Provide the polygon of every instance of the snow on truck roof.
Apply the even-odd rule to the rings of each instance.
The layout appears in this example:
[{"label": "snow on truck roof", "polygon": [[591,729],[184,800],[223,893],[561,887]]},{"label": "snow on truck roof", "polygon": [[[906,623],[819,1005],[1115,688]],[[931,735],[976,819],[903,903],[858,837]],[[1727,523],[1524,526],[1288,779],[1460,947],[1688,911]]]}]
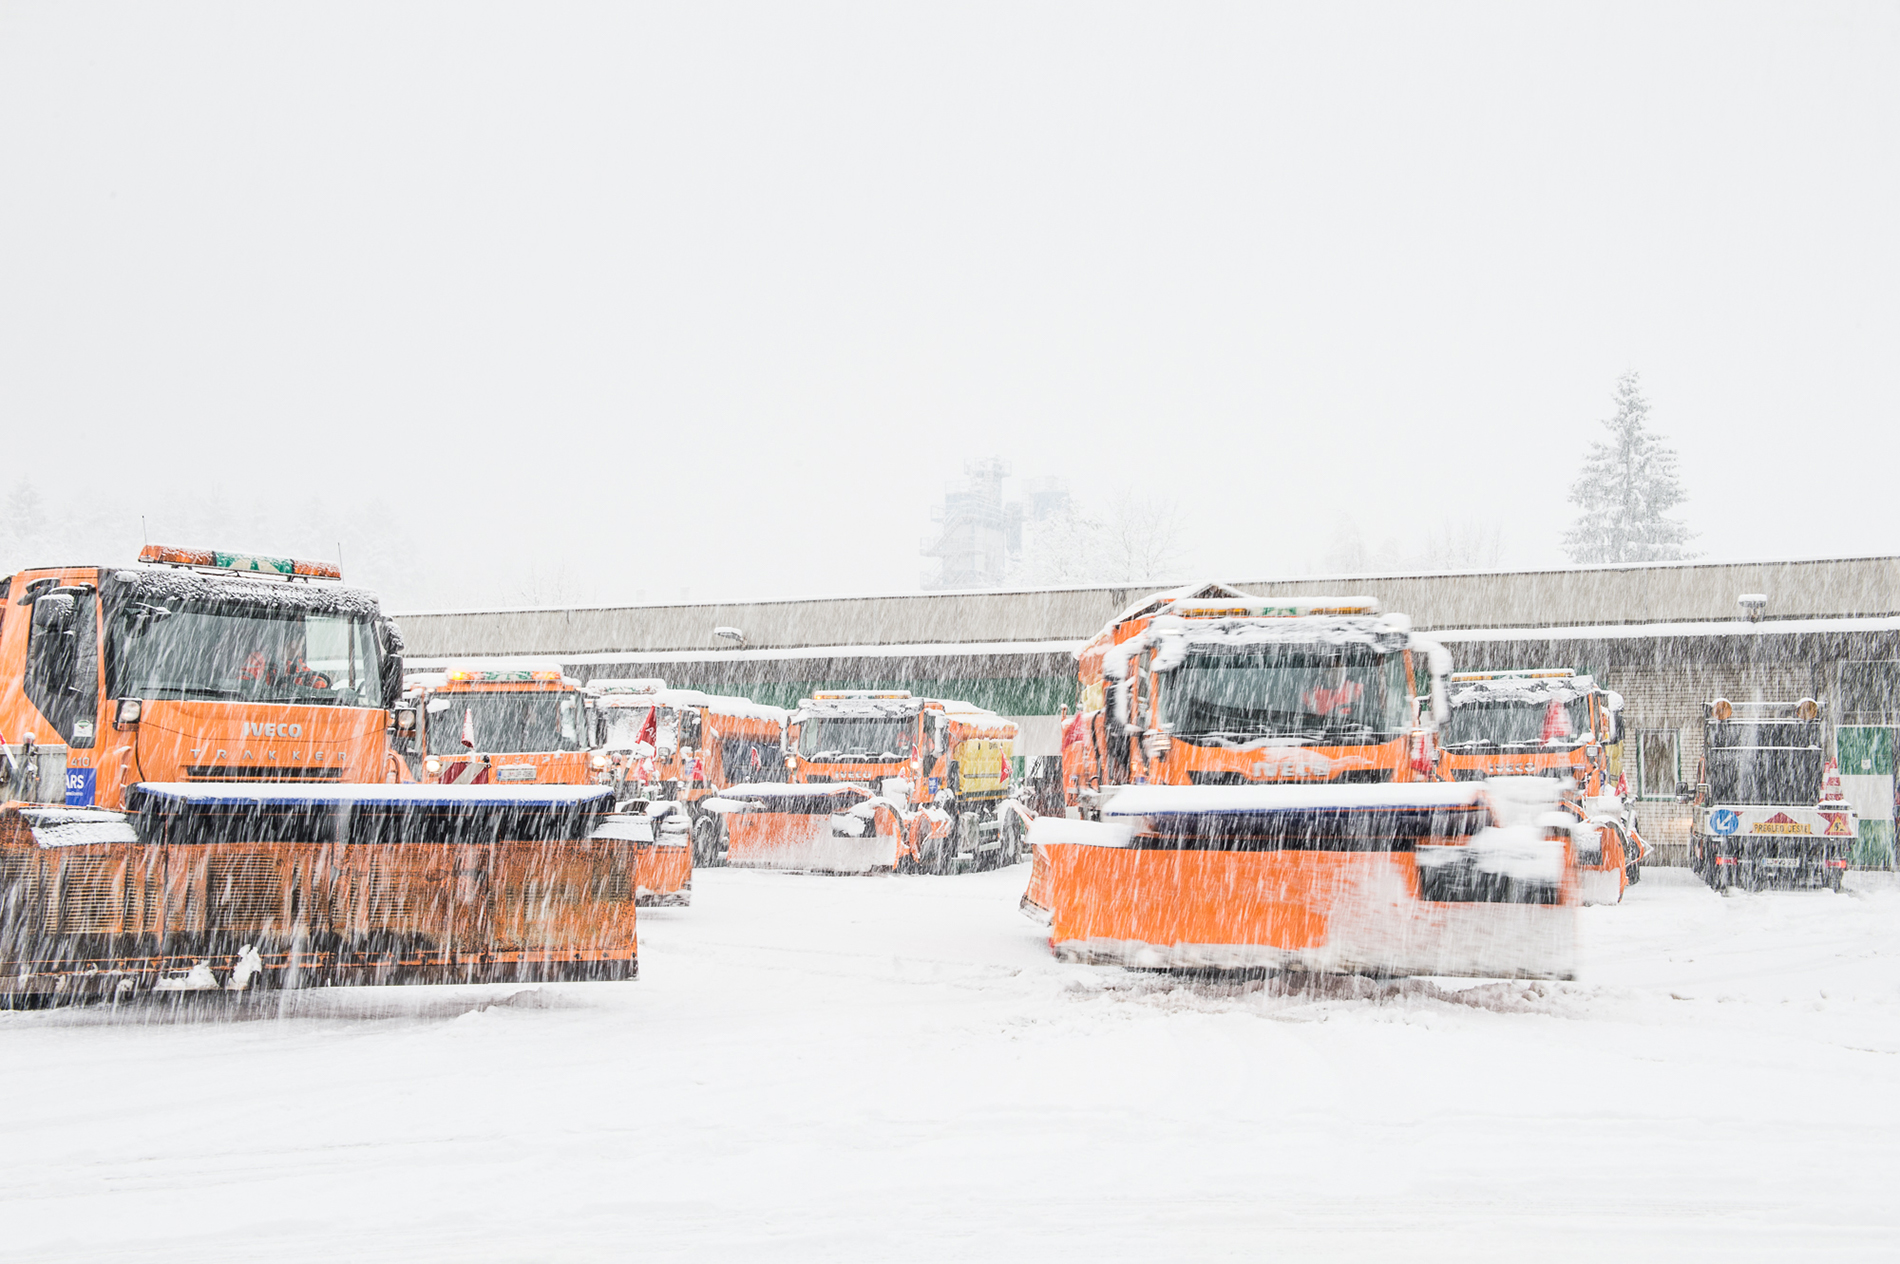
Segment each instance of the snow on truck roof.
[{"label": "snow on truck roof", "polygon": [[642,709],[658,706],[678,708],[685,707],[705,707],[717,714],[734,718],[780,721],[788,714],[786,709],[737,696],[709,694],[696,689],[670,689],[641,693],[619,692],[601,694],[594,699],[597,706],[607,710]]},{"label": "snow on truck roof", "polygon": [[118,569],[101,568],[101,577],[110,574],[111,580],[145,602],[176,602],[183,604],[261,608],[301,614],[323,614],[372,620],[381,617],[378,599],[371,590],[335,583],[275,582],[238,572],[209,573],[169,564],[142,564]]},{"label": "snow on truck roof", "polygon": [[[1598,690],[1594,678],[1567,668],[1529,671],[1510,671],[1453,674],[1447,684],[1450,705],[1568,702],[1585,697]],[[1612,709],[1620,708],[1621,696],[1606,692],[1614,701]]]}]

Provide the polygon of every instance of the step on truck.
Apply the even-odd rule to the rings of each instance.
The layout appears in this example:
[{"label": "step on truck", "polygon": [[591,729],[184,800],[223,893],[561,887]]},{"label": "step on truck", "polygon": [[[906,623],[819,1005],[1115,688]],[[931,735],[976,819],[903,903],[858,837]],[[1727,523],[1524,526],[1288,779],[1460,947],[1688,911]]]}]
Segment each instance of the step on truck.
[{"label": "step on truck", "polygon": [[1827,731],[1818,701],[1735,703],[1719,697],[1704,706],[1704,748],[1695,783],[1679,786],[1679,797],[1694,805],[1689,853],[1692,869],[1716,890],[1824,886],[1839,891],[1858,833],[1858,815],[1844,796],[1826,754]]},{"label": "step on truck", "polygon": [[1629,885],[1639,880],[1646,844],[1611,771],[1611,754],[1622,738],[1622,696],[1568,667],[1452,673],[1447,684],[1450,710],[1442,735],[1441,771],[1460,781],[1505,778],[1545,779],[1565,785],[1561,806],[1587,825],[1589,838],[1577,853],[1585,904],[1618,903]]},{"label": "step on truck", "polygon": [[8,801],[0,810],[0,997],[8,1001],[333,983],[630,976],[636,968],[630,848],[590,837],[612,805],[608,787],[451,787],[399,784],[416,713],[402,705],[402,641],[370,592],[344,585],[332,564],[149,545],[135,565],[32,568],[0,580],[0,720]]},{"label": "step on truck", "polygon": [[1011,797],[1016,724],[985,709],[956,700],[915,697],[903,690],[832,690],[803,699],[788,719],[783,782],[731,786],[714,806],[723,814],[728,863],[739,866],[857,872],[888,869],[942,873],[1011,865],[1020,859],[1029,812]]},{"label": "step on truck", "polygon": [[1049,925],[1051,948],[1061,959],[1159,968],[1266,969],[1568,978],[1574,971],[1577,883],[1571,831],[1554,822],[1499,826],[1483,784],[1444,779],[1437,737],[1445,716],[1449,654],[1366,597],[1265,598],[1211,585],[1153,595],[1113,619],[1078,655],[1079,714],[1063,719],[1066,816],[1037,818],[1030,833],[1034,859],[1023,911]]}]

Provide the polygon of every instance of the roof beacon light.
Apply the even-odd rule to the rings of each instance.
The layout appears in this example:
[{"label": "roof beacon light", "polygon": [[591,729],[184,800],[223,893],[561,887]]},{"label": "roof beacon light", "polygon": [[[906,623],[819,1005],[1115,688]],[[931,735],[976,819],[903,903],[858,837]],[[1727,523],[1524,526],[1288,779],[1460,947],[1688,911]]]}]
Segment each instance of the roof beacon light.
[{"label": "roof beacon light", "polygon": [[1817,700],[1811,697],[1802,699],[1796,704],[1795,713],[1798,719],[1805,721],[1815,720],[1819,714],[1819,704]]},{"label": "roof beacon light", "polygon": [[623,694],[647,695],[665,691],[668,687],[667,682],[660,678],[596,678],[588,681],[588,687],[603,695]]},{"label": "roof beacon light", "polygon": [[449,671],[446,679],[451,683],[537,683],[560,682],[563,673],[553,670],[484,670],[461,669]]},{"label": "roof beacon light", "polygon": [[342,580],[340,567],[332,563],[256,555],[238,554],[213,550],[195,550],[148,544],[141,549],[138,561],[191,567],[283,576]]},{"label": "roof beacon light", "polygon": [[1727,699],[1718,697],[1713,703],[1711,709],[1714,718],[1719,721],[1727,721],[1732,717],[1734,710],[1732,703]]}]

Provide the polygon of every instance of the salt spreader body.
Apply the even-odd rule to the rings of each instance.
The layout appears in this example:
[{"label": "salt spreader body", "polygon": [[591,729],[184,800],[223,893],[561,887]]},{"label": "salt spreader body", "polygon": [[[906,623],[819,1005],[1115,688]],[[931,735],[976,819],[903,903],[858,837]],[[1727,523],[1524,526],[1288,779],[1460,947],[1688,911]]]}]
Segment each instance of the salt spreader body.
[{"label": "salt spreader body", "polygon": [[1437,742],[1450,656],[1365,597],[1274,600],[1211,586],[1151,596],[1114,619],[1078,656],[1082,712],[1064,721],[1065,818],[1038,817],[1030,832],[1034,861],[1023,910],[1050,925],[1052,950],[1063,959],[1165,968],[1248,968],[1566,978],[1574,971],[1576,868],[1568,829],[1499,826],[1484,786],[1442,779]]}]

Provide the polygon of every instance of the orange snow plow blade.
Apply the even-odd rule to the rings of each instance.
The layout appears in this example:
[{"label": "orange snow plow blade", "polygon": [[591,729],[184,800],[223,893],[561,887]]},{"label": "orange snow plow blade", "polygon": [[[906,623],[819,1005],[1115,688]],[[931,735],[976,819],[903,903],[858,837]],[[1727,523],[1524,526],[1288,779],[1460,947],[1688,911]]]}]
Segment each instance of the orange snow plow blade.
[{"label": "orange snow plow blade", "polygon": [[1024,911],[1050,922],[1052,950],[1065,960],[1157,968],[1262,968],[1359,973],[1573,978],[1577,873],[1567,840],[1494,827],[1481,788],[1466,783],[1350,786],[1132,787],[1107,803],[1101,823],[1039,817],[1031,829],[1034,863]]},{"label": "orange snow plow blade", "polygon": [[726,862],[733,867],[809,870],[847,873],[894,869],[908,853],[899,819],[886,802],[871,796],[863,786],[844,783],[776,784],[738,785],[701,805],[724,815],[727,844]]},{"label": "orange snow plow blade", "polygon": [[266,783],[141,783],[128,794],[129,813],[13,803],[0,810],[0,993],[10,998],[81,999],[138,993],[363,984],[631,978],[637,973],[632,846],[592,836],[612,796],[608,787],[462,788],[404,785],[292,787]]},{"label": "orange snow plow blade", "polygon": [[635,903],[639,906],[684,906],[690,904],[693,864],[690,837],[683,813],[656,819],[645,815],[616,813],[606,816],[592,836],[596,840],[611,839],[631,844],[635,852]]}]

